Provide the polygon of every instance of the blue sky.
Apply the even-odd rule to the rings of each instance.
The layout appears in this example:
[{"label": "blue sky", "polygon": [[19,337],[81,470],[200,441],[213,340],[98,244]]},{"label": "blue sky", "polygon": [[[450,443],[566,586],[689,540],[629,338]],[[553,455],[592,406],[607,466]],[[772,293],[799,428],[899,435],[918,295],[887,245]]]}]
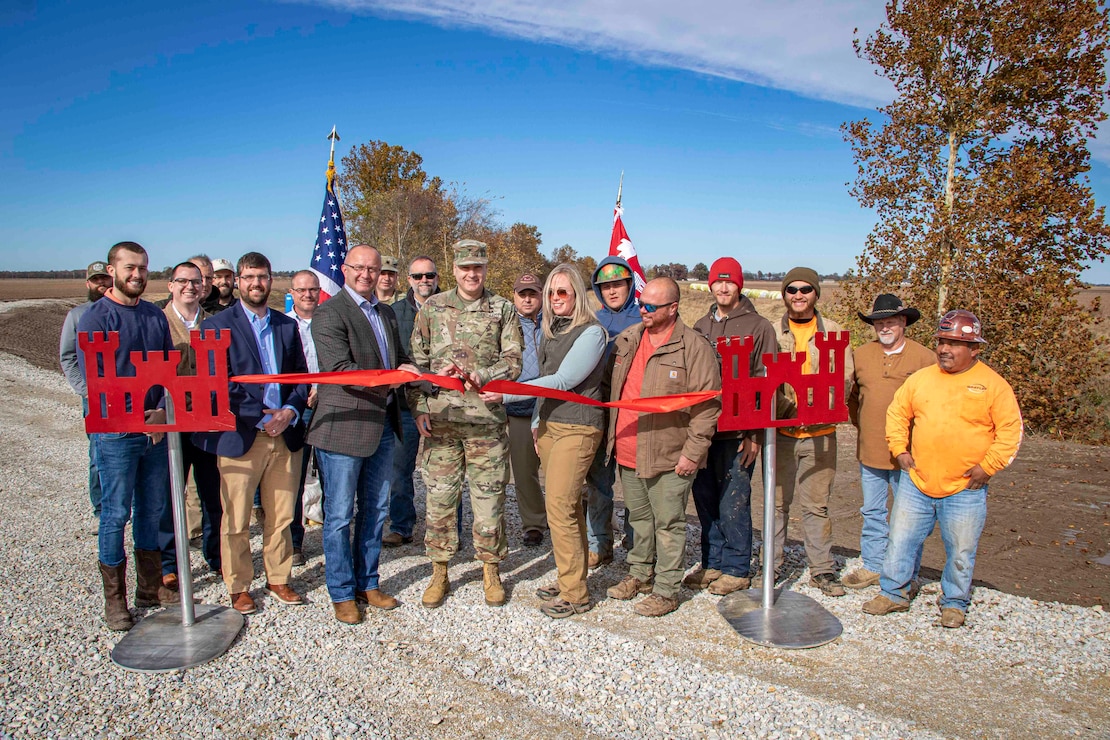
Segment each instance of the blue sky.
[{"label": "blue sky", "polygon": [[[547,3],[536,0],[335,0],[324,2],[61,3],[17,0],[0,5],[0,226],[0,269],[77,268],[102,257],[112,242],[133,238],[148,247],[155,267],[168,266],[198,251],[232,259],[251,249],[263,250],[280,270],[306,266],[316,234],[331,125],[342,135],[336,159],[352,145],[378,138],[422,154],[428,172],[464,184],[471,195],[493,196],[503,221],[538,225],[546,253],[565,243],[598,258],[607,251],[617,180],[624,169],[625,224],[643,262],[707,262],[728,253],[749,269],[774,271],[805,263],[825,273],[850,269],[874,221],[846,192],[855,168],[838,128],[886,99],[890,88],[851,52],[852,28],[872,29],[882,16],[880,2],[764,2],[685,5],[657,0]],[[1100,204],[1110,195],[1110,147],[1099,140],[1091,180]],[[1096,265],[1084,277],[1110,283],[1110,265]]]}]

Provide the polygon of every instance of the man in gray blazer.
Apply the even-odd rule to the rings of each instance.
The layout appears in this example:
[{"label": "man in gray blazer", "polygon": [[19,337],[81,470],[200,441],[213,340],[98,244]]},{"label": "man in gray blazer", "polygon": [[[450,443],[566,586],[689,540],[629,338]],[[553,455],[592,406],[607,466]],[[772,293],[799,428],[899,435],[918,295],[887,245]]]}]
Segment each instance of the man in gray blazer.
[{"label": "man in gray blazer", "polygon": [[[397,607],[398,600],[380,590],[378,568],[391,485],[394,439],[400,432],[400,412],[396,390],[392,387],[321,385],[306,442],[315,448],[324,486],[324,511],[323,542],[326,582],[337,620],[354,625],[362,620],[357,601],[385,611]],[[397,320],[391,307],[376,298],[375,288],[381,267],[381,256],[374,247],[359,245],[348,250],[342,268],[344,289],[316,309],[311,328],[321,372],[384,369],[403,369],[417,372],[400,342]],[[354,520],[353,544],[351,534],[352,516]]]}]

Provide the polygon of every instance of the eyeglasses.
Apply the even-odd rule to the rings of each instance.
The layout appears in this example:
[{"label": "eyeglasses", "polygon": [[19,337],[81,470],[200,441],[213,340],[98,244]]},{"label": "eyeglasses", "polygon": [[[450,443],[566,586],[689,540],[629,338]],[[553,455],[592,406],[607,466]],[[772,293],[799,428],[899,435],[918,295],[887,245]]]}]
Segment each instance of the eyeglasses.
[{"label": "eyeglasses", "polygon": [[640,309],[651,315],[661,308],[678,303],[677,300],[665,303],[657,304],[640,303]]},{"label": "eyeglasses", "polygon": [[267,274],[262,274],[260,275],[240,275],[237,279],[241,282],[250,283],[257,282],[261,283],[269,281],[271,279],[271,275]]},{"label": "eyeglasses", "polygon": [[376,272],[380,270],[380,268],[370,265],[360,265],[344,264],[343,267],[347,268],[358,274]]},{"label": "eyeglasses", "polygon": [[815,288],[810,285],[804,285],[800,286],[790,286],[786,287],[785,292],[791,296],[800,292],[804,295],[808,295],[814,292]]},{"label": "eyeglasses", "polygon": [[198,287],[203,284],[203,280],[199,279],[173,278],[171,282],[180,286],[190,285],[194,287]]},{"label": "eyeglasses", "polygon": [[424,273],[410,273],[409,275],[410,279],[418,281],[425,280],[434,280],[437,276],[437,272],[426,272]]},{"label": "eyeglasses", "polygon": [[557,297],[561,299],[565,299],[575,295],[572,290],[565,288],[556,288],[548,290],[548,297],[550,298]]},{"label": "eyeglasses", "polygon": [[306,293],[317,294],[321,292],[321,288],[313,288],[292,288],[291,292],[301,295]]}]

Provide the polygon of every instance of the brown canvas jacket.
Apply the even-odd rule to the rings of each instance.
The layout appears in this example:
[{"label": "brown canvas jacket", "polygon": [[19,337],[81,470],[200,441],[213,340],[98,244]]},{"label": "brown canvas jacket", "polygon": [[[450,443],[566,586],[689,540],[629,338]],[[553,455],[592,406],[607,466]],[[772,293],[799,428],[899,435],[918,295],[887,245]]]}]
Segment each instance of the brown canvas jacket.
[{"label": "brown canvas jacket", "polygon": [[[681,454],[704,468],[721,406],[718,397],[685,409],[666,413],[640,414],[638,422],[636,476],[642,478],[651,478],[674,469]],[[655,350],[647,362],[640,394],[640,398],[720,389],[720,363],[717,353],[704,337],[677,318],[670,339]],[[610,400],[619,401],[628,370],[639,347],[645,329],[641,323],[622,331],[615,339],[610,362]],[[607,440],[607,458],[613,455],[617,414],[614,409],[609,415],[609,430]]]},{"label": "brown canvas jacket", "polygon": [[[181,351],[181,356],[176,373],[180,376],[196,376],[196,358],[195,353],[190,343],[190,333],[183,322],[178,316],[171,303],[167,302],[163,309],[170,329],[171,339],[175,349]],[[201,307],[198,307],[199,314],[196,326],[198,330],[202,327],[205,320],[212,316]]]}]

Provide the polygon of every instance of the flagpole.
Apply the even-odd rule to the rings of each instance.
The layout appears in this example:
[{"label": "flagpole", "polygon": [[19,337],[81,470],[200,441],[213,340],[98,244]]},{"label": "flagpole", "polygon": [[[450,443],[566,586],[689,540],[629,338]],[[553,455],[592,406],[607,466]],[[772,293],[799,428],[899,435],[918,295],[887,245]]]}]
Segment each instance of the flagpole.
[{"label": "flagpole", "polygon": [[339,141],[340,137],[337,133],[335,124],[327,138],[331,141],[328,169],[326,173],[328,185],[328,189],[334,191],[333,189],[336,172],[334,164],[334,156],[335,142]]},{"label": "flagpole", "polygon": [[623,180],[623,174],[624,174],[623,170],[621,172],[616,201],[616,207],[619,208],[621,207],[622,196]]}]

